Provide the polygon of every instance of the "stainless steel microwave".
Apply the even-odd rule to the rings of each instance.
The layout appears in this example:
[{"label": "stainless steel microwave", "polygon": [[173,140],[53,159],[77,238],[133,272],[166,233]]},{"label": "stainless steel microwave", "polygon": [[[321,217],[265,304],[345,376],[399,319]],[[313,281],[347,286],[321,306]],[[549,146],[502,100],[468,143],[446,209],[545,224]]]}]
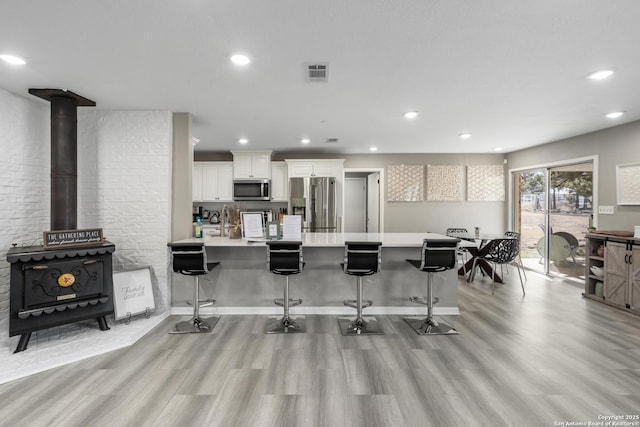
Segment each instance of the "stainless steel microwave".
[{"label": "stainless steel microwave", "polygon": [[270,193],[270,180],[266,179],[259,180],[234,180],[233,185],[233,200],[239,201],[254,200],[263,200],[269,201],[271,200]]}]

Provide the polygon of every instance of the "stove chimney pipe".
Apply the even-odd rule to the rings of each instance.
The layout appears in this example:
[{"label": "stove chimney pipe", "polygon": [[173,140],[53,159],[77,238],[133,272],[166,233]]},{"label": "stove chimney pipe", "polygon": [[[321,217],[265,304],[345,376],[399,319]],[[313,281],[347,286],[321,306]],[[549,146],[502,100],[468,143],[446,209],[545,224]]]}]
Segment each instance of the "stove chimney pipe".
[{"label": "stove chimney pipe", "polygon": [[96,106],[95,102],[69,91],[57,89],[29,89],[29,93],[51,102],[51,230],[71,230],[77,228],[77,106]]}]

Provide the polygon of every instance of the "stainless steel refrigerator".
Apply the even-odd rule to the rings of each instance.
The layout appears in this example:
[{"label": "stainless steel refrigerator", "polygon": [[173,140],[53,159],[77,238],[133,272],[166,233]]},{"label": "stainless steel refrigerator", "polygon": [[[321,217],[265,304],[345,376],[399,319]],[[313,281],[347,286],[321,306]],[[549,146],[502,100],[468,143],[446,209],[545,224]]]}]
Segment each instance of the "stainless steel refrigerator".
[{"label": "stainless steel refrigerator", "polygon": [[309,177],[307,178],[290,178],[289,183],[289,195],[288,214],[302,215],[302,232],[337,232],[336,193],[336,179],[332,177]]}]

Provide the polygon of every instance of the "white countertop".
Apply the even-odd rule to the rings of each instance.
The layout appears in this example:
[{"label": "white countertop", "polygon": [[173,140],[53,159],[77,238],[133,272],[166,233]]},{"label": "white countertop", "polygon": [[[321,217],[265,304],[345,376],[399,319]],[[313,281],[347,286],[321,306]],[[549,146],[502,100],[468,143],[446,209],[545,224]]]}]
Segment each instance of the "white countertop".
[{"label": "white countertop", "polygon": [[[340,247],[344,246],[345,241],[365,241],[372,242],[381,241],[384,247],[421,247],[424,239],[446,239],[455,240],[455,238],[448,237],[444,235],[433,233],[303,233],[302,240],[303,246],[310,247]],[[191,238],[178,241],[174,243],[199,243],[204,242],[205,246],[237,247],[264,246],[265,242],[253,242],[242,239],[230,239],[229,237],[211,236],[208,235],[203,238]]]}]

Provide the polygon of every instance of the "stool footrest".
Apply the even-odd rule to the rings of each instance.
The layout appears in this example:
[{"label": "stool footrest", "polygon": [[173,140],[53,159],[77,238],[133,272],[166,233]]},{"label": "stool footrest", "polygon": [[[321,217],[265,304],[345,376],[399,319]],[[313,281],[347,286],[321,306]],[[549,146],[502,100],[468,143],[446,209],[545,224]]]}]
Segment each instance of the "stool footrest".
[{"label": "stool footrest", "polygon": [[305,333],[305,316],[287,316],[282,318],[274,317],[268,317],[265,329],[265,334],[294,333]]},{"label": "stool footrest", "polygon": [[[215,304],[216,302],[216,300],[212,299],[206,299],[202,300],[198,300],[199,306],[200,308],[205,307],[211,306]],[[193,300],[189,300],[188,299],[187,304],[192,306],[193,304]]]},{"label": "stool footrest", "polygon": [[354,319],[343,317],[338,318],[339,327],[343,336],[368,335],[382,335],[384,334],[376,319],[368,316]]},{"label": "stool footrest", "polygon": [[182,321],[176,324],[173,331],[168,332],[171,334],[200,333],[208,333],[212,331],[219,319],[219,317],[203,318],[195,317],[187,321]]},{"label": "stool footrest", "polygon": [[[417,304],[427,305],[428,307],[429,303],[429,302],[427,297],[410,297],[410,301]],[[437,304],[439,302],[439,298],[437,297],[433,297],[433,304]]]},{"label": "stool footrest", "polygon": [[438,322],[432,317],[423,318],[415,317],[404,318],[404,319],[418,335],[448,335],[459,334],[459,332],[449,325],[443,322]]},{"label": "stool footrest", "polygon": [[[357,309],[357,300],[346,300],[342,303],[346,306]],[[363,300],[362,303],[362,308],[366,308],[372,306],[372,300]]]},{"label": "stool footrest", "polygon": [[[297,306],[298,305],[302,304],[303,300],[301,299],[291,299],[291,298],[287,301],[289,301],[289,307]],[[284,299],[282,298],[278,298],[280,299],[274,299],[274,303],[279,306],[284,306]]]}]

